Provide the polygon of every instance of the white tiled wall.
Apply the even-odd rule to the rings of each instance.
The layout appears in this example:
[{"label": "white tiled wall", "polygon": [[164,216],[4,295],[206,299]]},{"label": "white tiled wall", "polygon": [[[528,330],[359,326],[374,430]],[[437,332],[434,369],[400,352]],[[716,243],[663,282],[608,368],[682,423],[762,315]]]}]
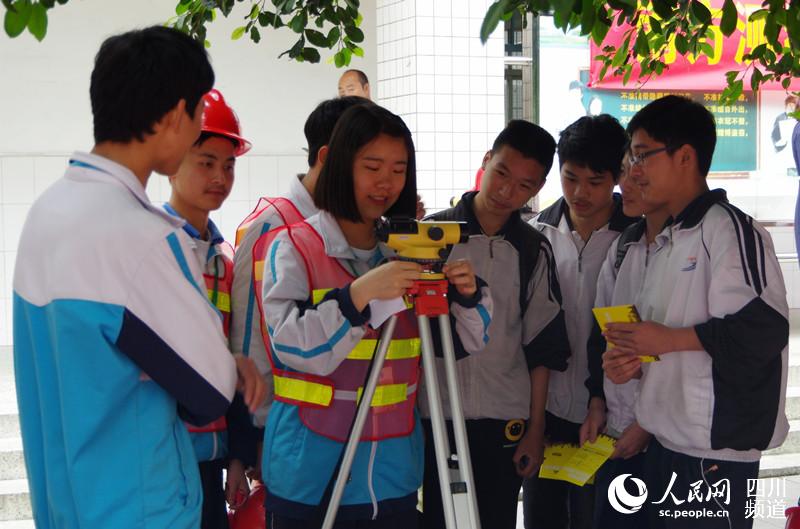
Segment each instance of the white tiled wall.
[{"label": "white tiled wall", "polygon": [[[11,345],[12,286],[16,251],[22,226],[32,203],[36,197],[54,181],[61,177],[69,159],[66,154],[40,156],[12,155],[0,156],[0,244],[0,346]],[[219,211],[212,213],[212,218],[227,239],[233,242],[237,226],[255,206],[260,196],[273,196],[286,192],[291,178],[307,169],[307,160],[302,154],[294,155],[247,155],[237,161],[235,182],[231,195]],[[170,194],[170,186],[165,176],[153,174],[148,182],[147,193],[154,203],[168,201]]]},{"label": "white tiled wall", "polygon": [[473,186],[475,174],[487,149],[504,126],[503,41],[501,32],[496,32],[484,46],[478,38],[481,24],[491,0],[378,0],[376,13],[378,56],[378,102],[403,117],[413,133],[417,152],[417,184],[429,211],[448,207],[450,198],[457,196]]}]

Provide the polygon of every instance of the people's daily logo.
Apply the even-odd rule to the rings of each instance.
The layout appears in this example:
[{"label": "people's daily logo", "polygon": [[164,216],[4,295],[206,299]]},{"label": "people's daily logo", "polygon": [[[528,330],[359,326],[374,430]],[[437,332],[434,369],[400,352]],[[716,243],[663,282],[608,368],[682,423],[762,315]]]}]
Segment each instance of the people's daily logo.
[{"label": "people's daily logo", "polygon": [[[610,484],[608,488],[608,499],[611,506],[618,512],[624,514],[632,514],[639,511],[647,499],[647,489],[643,481],[637,478],[631,477],[631,474],[621,474],[614,479]],[[625,487],[625,480],[629,477],[638,490],[637,494],[633,495],[628,492]]]}]

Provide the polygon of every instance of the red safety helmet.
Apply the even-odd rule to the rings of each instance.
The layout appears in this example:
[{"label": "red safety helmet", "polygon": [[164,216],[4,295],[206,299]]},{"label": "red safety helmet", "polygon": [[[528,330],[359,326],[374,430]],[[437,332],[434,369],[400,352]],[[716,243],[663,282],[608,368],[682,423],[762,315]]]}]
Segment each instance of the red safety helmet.
[{"label": "red safety helmet", "polygon": [[266,518],[264,504],[266,493],[265,487],[259,483],[253,487],[248,498],[242,506],[228,513],[229,529],[264,529],[266,524]]},{"label": "red safety helmet", "polygon": [[242,155],[251,149],[251,143],[242,137],[238,118],[232,108],[227,105],[222,94],[217,89],[212,89],[203,96],[204,107],[202,119],[202,132],[213,133],[230,139],[236,142],[237,146],[234,153],[237,157]]}]

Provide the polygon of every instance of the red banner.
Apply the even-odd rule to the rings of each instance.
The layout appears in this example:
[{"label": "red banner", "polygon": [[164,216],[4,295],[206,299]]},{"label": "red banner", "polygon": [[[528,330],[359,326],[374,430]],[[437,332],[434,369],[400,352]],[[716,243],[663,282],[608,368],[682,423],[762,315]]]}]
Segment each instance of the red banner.
[{"label": "red banner", "polygon": [[[746,4],[737,3],[739,8],[739,19],[736,30],[730,37],[724,37],[719,27],[722,11],[723,0],[713,0],[704,2],[712,12],[713,24],[710,28],[715,36],[707,41],[715,51],[712,56],[701,55],[697,57],[689,55],[683,56],[676,51],[674,40],[670,41],[664,60],[667,67],[661,75],[651,77],[641,88],[659,90],[723,90],[727,85],[725,73],[732,70],[740,71],[746,68],[749,62],[743,58],[757,46],[767,41],[764,35],[765,19],[751,21],[747,20],[751,13],[761,8],[760,3]],[[630,29],[630,25],[614,26],[609,31],[602,46],[597,46],[590,40],[590,86],[597,89],[625,89],[632,90],[638,87],[639,66],[636,62],[633,67],[633,72],[627,85],[623,84],[622,76],[612,75],[610,67],[603,81],[598,80],[602,63],[593,59],[600,54],[603,46],[612,45],[618,48],[623,44],[625,32]],[[784,90],[780,83],[772,82],[762,85],[762,89]],[[789,90],[800,91],[800,80],[794,79]],[[750,71],[744,79],[744,90],[750,90]]]}]

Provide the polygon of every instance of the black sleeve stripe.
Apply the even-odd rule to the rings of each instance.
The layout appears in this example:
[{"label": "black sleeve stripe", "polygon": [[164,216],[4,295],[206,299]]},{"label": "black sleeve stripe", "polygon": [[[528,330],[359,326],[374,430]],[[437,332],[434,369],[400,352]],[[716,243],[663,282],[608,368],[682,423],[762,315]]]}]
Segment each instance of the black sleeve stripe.
[{"label": "black sleeve stripe", "polygon": [[198,426],[207,424],[225,414],[230,402],[211,384],[196,371],[156,333],[127,308],[124,312],[122,327],[116,341],[117,347],[146,374],[175,398],[179,405],[182,418]]},{"label": "black sleeve stripe", "polygon": [[562,298],[560,290],[560,286],[558,280],[555,260],[552,251],[552,249],[548,241],[543,240],[541,246],[541,250],[543,250],[548,269],[548,284],[549,282],[548,296],[550,300],[559,304],[562,305]]},{"label": "black sleeve stripe", "polygon": [[[762,283],[765,289],[767,287],[766,268],[766,261],[764,245],[763,238],[760,233],[754,229],[754,233],[756,234],[758,244],[758,248],[760,260],[759,260],[762,277]],[[752,224],[752,218],[751,221]]]},{"label": "black sleeve stripe", "polygon": [[728,204],[718,203],[728,214],[732,221],[738,239],[741,264],[744,271],[746,285],[753,287],[757,294],[760,296],[763,290],[762,275],[759,266],[756,244],[756,236],[760,238],[752,224],[752,218]]}]

